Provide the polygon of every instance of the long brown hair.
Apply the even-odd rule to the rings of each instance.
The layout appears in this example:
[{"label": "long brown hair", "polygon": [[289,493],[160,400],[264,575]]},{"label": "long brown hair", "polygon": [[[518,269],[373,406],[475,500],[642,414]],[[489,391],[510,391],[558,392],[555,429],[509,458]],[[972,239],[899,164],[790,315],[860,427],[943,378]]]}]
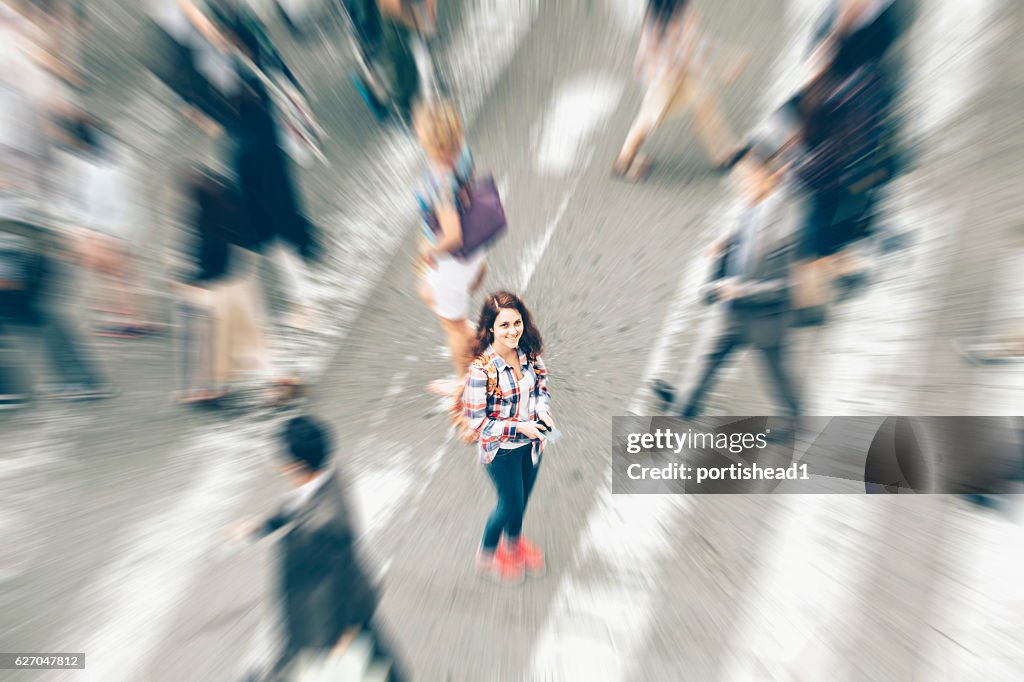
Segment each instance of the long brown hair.
[{"label": "long brown hair", "polygon": [[519,342],[519,347],[523,349],[531,362],[544,351],[542,338],[535,325],[531,313],[518,296],[508,291],[499,291],[487,297],[482,307],[478,320],[476,337],[472,350],[473,357],[480,357],[494,341],[493,327],[497,317],[502,309],[514,309],[521,315],[523,322],[523,332]]}]

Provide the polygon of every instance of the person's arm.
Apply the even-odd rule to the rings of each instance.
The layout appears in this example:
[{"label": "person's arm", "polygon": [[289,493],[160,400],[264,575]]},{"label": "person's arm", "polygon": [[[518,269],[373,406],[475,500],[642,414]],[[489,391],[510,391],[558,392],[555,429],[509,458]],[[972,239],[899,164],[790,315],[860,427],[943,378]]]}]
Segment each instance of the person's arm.
[{"label": "person's arm", "polygon": [[759,305],[770,305],[784,301],[791,286],[791,273],[797,239],[804,215],[801,204],[787,197],[779,207],[781,224],[777,226],[777,233],[785,236],[776,247],[776,252],[771,255],[773,266],[768,277],[757,280],[745,280],[736,284],[733,294],[734,299],[743,303]]},{"label": "person's arm", "polygon": [[711,305],[721,300],[724,286],[728,284],[732,279],[725,276],[725,267],[732,241],[736,238],[733,232],[715,242],[709,249],[709,255],[711,259],[711,276],[701,287],[698,293],[699,299],[707,305]]},{"label": "person's arm", "polygon": [[441,233],[437,242],[433,245],[432,250],[434,255],[448,254],[458,249],[463,243],[462,235],[461,220],[457,209],[453,203],[448,203],[435,210],[441,229]]},{"label": "person's arm", "polygon": [[533,362],[534,373],[536,377],[537,391],[537,404],[536,408],[538,413],[548,426],[554,427],[551,410],[551,400],[548,388],[548,372],[542,358],[538,355]]},{"label": "person's arm", "polygon": [[275,532],[289,523],[292,518],[292,514],[286,510],[283,506],[274,513],[259,523],[258,527],[254,529],[254,536],[257,538],[265,537]]},{"label": "person's arm", "polygon": [[196,5],[192,0],[177,0],[178,5],[181,10],[189,21],[210,44],[219,49],[224,49],[228,46],[227,41],[223,35],[209,19]]},{"label": "person's arm", "polygon": [[440,234],[435,235],[436,240],[432,243],[428,240],[424,240],[421,249],[421,256],[429,265],[436,256],[449,254],[461,247],[462,241],[461,219],[458,212],[456,190],[449,192],[439,190],[431,197],[432,209],[440,227]]}]

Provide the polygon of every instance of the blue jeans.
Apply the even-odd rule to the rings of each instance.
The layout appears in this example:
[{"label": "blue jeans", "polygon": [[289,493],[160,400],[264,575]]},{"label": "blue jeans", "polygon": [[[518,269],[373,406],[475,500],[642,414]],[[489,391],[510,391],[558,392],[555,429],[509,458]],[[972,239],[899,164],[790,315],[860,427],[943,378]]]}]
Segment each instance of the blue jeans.
[{"label": "blue jeans", "polygon": [[525,510],[536,479],[539,463],[535,466],[532,459],[532,444],[526,444],[519,448],[499,450],[493,461],[485,466],[495,486],[498,498],[496,507],[488,519],[483,536],[482,548],[484,552],[495,552],[503,532],[509,540],[516,540],[521,532]]}]

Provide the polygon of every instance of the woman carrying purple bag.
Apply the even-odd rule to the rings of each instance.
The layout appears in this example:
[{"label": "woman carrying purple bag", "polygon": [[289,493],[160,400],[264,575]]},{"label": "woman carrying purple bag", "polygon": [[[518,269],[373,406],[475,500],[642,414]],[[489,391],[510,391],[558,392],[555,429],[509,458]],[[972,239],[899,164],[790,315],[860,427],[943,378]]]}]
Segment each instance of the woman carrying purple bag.
[{"label": "woman carrying purple bag", "polygon": [[427,390],[435,395],[449,396],[464,382],[472,357],[470,350],[476,335],[468,320],[470,298],[483,282],[487,271],[484,246],[504,229],[504,215],[492,180],[475,181],[472,156],[465,140],[462,122],[455,105],[446,101],[426,101],[418,104],[414,110],[414,129],[429,163],[423,187],[418,196],[424,219],[424,232],[420,248],[420,296],[438,317],[446,334],[455,378],[431,382]]}]

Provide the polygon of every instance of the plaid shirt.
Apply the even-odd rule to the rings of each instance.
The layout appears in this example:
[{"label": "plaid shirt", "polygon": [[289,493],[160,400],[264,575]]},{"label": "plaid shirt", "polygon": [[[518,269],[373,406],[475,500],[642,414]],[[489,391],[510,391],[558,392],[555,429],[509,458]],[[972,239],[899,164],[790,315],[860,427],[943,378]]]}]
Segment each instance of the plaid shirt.
[{"label": "plaid shirt", "polygon": [[[539,461],[543,446],[543,440],[532,441],[518,432],[517,426],[520,421],[536,421],[540,412],[550,412],[550,397],[547,387],[547,369],[539,356],[531,362],[524,351],[519,351],[521,368],[524,374],[530,373],[534,379],[531,396],[522,396],[513,368],[489,346],[484,354],[497,370],[499,395],[489,393],[487,374],[481,362],[475,361],[471,364],[466,381],[464,398],[465,414],[470,422],[470,427],[480,432],[480,457],[482,463],[490,463],[497,456],[501,443],[533,444],[532,456],[535,464]],[[515,418],[520,402],[525,398],[530,414],[520,414],[520,419]]]}]

